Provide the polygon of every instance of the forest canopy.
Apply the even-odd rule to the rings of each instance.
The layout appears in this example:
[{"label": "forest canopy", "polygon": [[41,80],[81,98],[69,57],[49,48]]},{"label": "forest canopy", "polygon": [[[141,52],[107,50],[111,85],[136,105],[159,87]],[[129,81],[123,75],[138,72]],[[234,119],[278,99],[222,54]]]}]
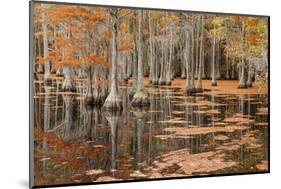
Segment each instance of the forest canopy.
[{"label": "forest canopy", "polygon": [[[44,73],[44,81],[49,82],[53,72],[58,76],[64,76],[63,91],[75,91],[73,80],[74,74],[87,79],[85,101],[99,103],[105,101],[105,106],[114,109],[120,106],[121,101],[118,94],[118,82],[127,83],[131,78],[132,82],[131,92],[137,97],[131,102],[139,105],[147,103],[147,97],[143,85],[144,77],[147,77],[152,85],[171,85],[171,81],[177,77],[186,80],[183,94],[187,95],[203,91],[201,79],[211,79],[211,86],[217,86],[217,79],[234,80],[239,80],[238,88],[246,88],[251,87],[254,80],[263,85],[267,84],[268,62],[268,18],[259,16],[232,15],[176,11],[117,8],[90,6],[60,5],[35,3],[34,10],[34,51],[35,73]],[[105,90],[98,89],[102,85]]]}]

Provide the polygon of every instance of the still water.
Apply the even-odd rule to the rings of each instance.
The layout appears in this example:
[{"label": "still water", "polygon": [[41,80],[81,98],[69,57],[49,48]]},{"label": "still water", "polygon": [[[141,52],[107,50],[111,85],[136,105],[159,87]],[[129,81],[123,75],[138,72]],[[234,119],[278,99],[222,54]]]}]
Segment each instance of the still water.
[{"label": "still water", "polygon": [[57,81],[47,86],[42,82],[36,81],[34,85],[35,90],[34,101],[34,153],[35,185],[66,184],[100,182],[135,179],[153,179],[157,178],[239,173],[263,172],[268,170],[268,122],[267,95],[240,95],[201,93],[194,96],[182,96],[182,89],[173,87],[146,87],[150,97],[150,107],[146,109],[133,109],[130,105],[131,98],[129,94],[129,88],[124,86],[120,88],[123,98],[123,112],[118,114],[105,113],[98,107],[85,106],[83,100],[83,81],[76,81],[77,93],[64,93],[60,91],[61,81]]}]

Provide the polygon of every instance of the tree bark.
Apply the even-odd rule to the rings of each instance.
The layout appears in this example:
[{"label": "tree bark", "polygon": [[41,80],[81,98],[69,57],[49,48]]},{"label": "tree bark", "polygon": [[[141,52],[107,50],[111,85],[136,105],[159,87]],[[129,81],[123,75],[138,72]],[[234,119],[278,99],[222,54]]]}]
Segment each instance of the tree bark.
[{"label": "tree bark", "polygon": [[171,85],[171,78],[172,70],[171,72],[172,67],[173,49],[173,39],[172,30],[170,27],[170,30],[169,43],[167,42],[169,45],[169,58],[167,62],[168,62],[168,64],[166,74],[166,85]]},{"label": "tree bark", "polygon": [[241,36],[241,47],[243,51],[241,54],[241,70],[239,84],[238,88],[247,88],[247,86],[245,76],[245,60],[244,53],[245,37],[245,25],[244,21],[242,21]]},{"label": "tree bark", "polygon": [[86,89],[86,93],[85,98],[84,100],[85,104],[91,104],[93,103],[93,99],[92,84],[92,73],[91,66],[88,66],[87,71]]},{"label": "tree bark", "polygon": [[148,96],[144,89],[143,78],[143,37],[143,10],[139,10],[138,13],[138,22],[139,20],[138,27],[138,64],[137,91],[134,95],[132,101],[132,106],[147,106],[150,104]]},{"label": "tree bark", "polygon": [[186,36],[185,43],[186,41],[185,50],[185,56],[186,73],[186,80],[185,84],[184,93],[185,95],[189,95],[193,93],[194,91],[194,85],[192,85],[191,76],[192,78],[191,72],[192,62],[193,60],[192,55],[193,57],[192,50],[192,32],[188,31],[186,32]]},{"label": "tree bark", "polygon": [[247,83],[247,87],[252,87],[252,70],[250,64],[248,67],[248,74]]},{"label": "tree bark", "polygon": [[[43,7],[42,16],[42,21],[43,37],[43,50],[44,58],[47,58],[48,56],[48,43],[47,30],[46,15],[45,10]],[[50,62],[46,60],[44,63],[44,72],[45,70],[44,77],[44,82],[51,82],[50,64]]]},{"label": "tree bark", "polygon": [[211,60],[212,64],[211,71],[212,71],[211,78],[212,76],[211,86],[217,86],[217,84],[215,72],[215,56],[216,52],[215,54],[216,50],[216,40],[215,36],[213,36],[212,49],[212,62]]},{"label": "tree bark", "polygon": [[117,62],[118,54],[117,47],[118,27],[118,19],[117,15],[118,11],[117,9],[113,9],[112,11],[111,9],[111,15],[113,19],[113,24],[112,31],[113,29],[112,42],[112,62],[111,79],[111,83],[110,92],[105,101],[103,108],[108,111],[118,111],[122,110],[122,99],[120,94],[119,93],[117,81]]},{"label": "tree bark", "polygon": [[63,92],[64,91],[75,92],[76,88],[75,90],[75,87],[73,83],[73,80],[71,76],[72,74],[72,70],[70,66],[65,66],[63,69],[64,79],[62,87]]},{"label": "tree bark", "polygon": [[217,49],[216,62],[216,79],[220,79],[221,78],[220,69],[220,44],[218,40],[216,45]]},{"label": "tree bark", "polygon": [[157,85],[158,83],[158,78],[156,74],[156,67],[154,59],[155,58],[154,55],[155,50],[154,49],[154,44],[153,40],[154,32],[152,24],[153,21],[151,19],[151,15],[149,15],[149,29],[150,33],[149,37],[149,41],[150,47],[149,45],[150,50],[149,54],[150,56],[149,55],[150,67],[151,75],[152,79],[151,77],[151,82],[153,85]]},{"label": "tree bark", "polygon": [[137,48],[137,43],[136,45],[137,41],[136,43],[137,40],[135,35],[134,39],[134,43],[133,56],[133,71],[132,86],[130,90],[130,95],[133,95],[137,90],[137,76],[138,70],[137,72],[138,67],[138,63]]},{"label": "tree bark", "polygon": [[204,27],[204,18],[202,15],[201,22],[201,31],[200,42],[200,46],[199,51],[200,49],[199,60],[199,66],[197,75],[196,92],[200,92],[204,91],[202,89],[202,82],[201,78],[202,66],[204,59],[204,50],[203,46],[204,40],[203,42],[204,38],[203,39],[204,35],[203,31]]}]

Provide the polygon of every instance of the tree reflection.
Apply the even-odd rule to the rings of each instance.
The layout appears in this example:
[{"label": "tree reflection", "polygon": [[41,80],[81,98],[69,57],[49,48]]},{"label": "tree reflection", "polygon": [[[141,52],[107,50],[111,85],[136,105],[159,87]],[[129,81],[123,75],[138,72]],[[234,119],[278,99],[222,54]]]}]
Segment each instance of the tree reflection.
[{"label": "tree reflection", "polygon": [[117,156],[118,132],[118,122],[120,115],[120,111],[112,112],[112,111],[110,112],[105,112],[105,114],[104,115],[108,122],[110,127],[111,135],[111,168],[112,176],[115,177],[115,173],[117,168],[116,161]]},{"label": "tree reflection", "polygon": [[74,106],[73,102],[74,100],[74,96],[72,95],[63,95],[63,100],[65,108],[64,121],[64,127],[63,138],[67,140],[71,138],[71,130],[73,127],[73,110]]}]

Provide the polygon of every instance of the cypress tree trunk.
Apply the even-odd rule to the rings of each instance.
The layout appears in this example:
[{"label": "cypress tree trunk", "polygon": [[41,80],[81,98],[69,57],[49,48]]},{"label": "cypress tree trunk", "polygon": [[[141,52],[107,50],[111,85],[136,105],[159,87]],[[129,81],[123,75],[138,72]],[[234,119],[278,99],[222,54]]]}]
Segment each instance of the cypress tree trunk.
[{"label": "cypress tree trunk", "polygon": [[205,63],[206,65],[205,60],[205,51],[203,46],[203,51],[202,64],[202,70],[201,77],[202,79],[206,79],[206,74]]},{"label": "cypress tree trunk", "polygon": [[229,61],[228,52],[226,52],[226,74],[225,79],[229,80],[230,79],[229,70]]},{"label": "cypress tree trunk", "polygon": [[247,83],[247,87],[252,87],[252,70],[249,64],[248,69],[248,74]]},{"label": "cypress tree trunk", "polygon": [[[186,54],[182,53],[183,57],[182,55],[181,61],[182,59],[181,64],[181,68],[180,66],[181,74],[181,79],[186,79],[186,62],[184,61],[185,57],[183,56]],[[180,45],[180,52],[183,52],[184,49],[182,45]]]},{"label": "cypress tree trunk", "polygon": [[71,76],[72,74],[72,70],[70,66],[66,66],[63,68],[64,80],[62,87],[62,90],[65,91],[75,92],[75,85],[73,84],[73,80]]},{"label": "cypress tree trunk", "polygon": [[160,77],[158,83],[159,81],[159,85],[164,85],[165,83],[164,74],[165,70],[164,72],[165,68],[165,57],[164,42],[162,41],[160,41],[161,51],[161,58],[160,73]]},{"label": "cypress tree trunk", "polygon": [[[166,83],[164,84],[168,85],[171,85],[171,73],[172,61],[173,45],[172,34],[172,30],[170,30],[170,34],[169,47],[169,59],[167,60],[168,66],[167,64],[166,79]],[[168,57],[168,53],[167,54],[167,59]],[[168,51],[168,49],[166,50]],[[168,42],[167,43],[168,45]]]},{"label": "cypress tree trunk", "polygon": [[90,65],[87,69],[87,73],[86,88],[86,93],[84,101],[85,104],[91,104],[93,103],[93,99],[92,84],[91,67]]},{"label": "cypress tree trunk", "polygon": [[216,79],[220,79],[221,78],[220,71],[220,44],[218,40],[217,44],[216,48],[217,47],[216,65]]},{"label": "cypress tree trunk", "polygon": [[[45,16],[46,12],[45,14],[45,10],[43,7],[42,16],[42,21],[43,37],[43,50],[44,58],[48,57],[48,44],[47,29],[47,25]],[[44,82],[51,82],[50,64],[50,62],[49,61],[45,61],[44,64],[44,72],[45,70],[44,78]]]},{"label": "cypress tree trunk", "polygon": [[[231,65],[232,69],[231,70],[231,79],[235,79],[235,66],[233,62]],[[234,60],[233,59],[233,61],[234,61]]]},{"label": "cypress tree trunk", "polygon": [[139,10],[138,13],[138,21],[139,19],[138,28],[138,37],[139,35],[138,42],[138,64],[137,91],[134,95],[132,101],[132,106],[147,106],[150,104],[148,96],[144,89],[143,72],[143,43],[143,10]]},{"label": "cypress tree trunk", "polygon": [[211,86],[217,86],[215,71],[215,54],[216,40],[215,36],[213,36],[212,51],[212,62],[211,60],[212,64],[211,71],[212,71],[211,78],[212,76]]},{"label": "cypress tree trunk", "polygon": [[[37,43],[38,52],[38,56],[41,58],[42,57],[41,50],[41,42],[40,38],[42,37],[38,36]],[[40,63],[37,68],[37,73],[43,74],[42,73],[44,72],[42,64]]]},{"label": "cypress tree trunk", "polygon": [[189,95],[193,93],[194,91],[194,85],[192,85],[191,77],[191,70],[193,58],[191,57],[193,56],[192,51],[192,36],[190,31],[187,31],[186,34],[186,38],[185,52],[185,56],[186,73],[186,80],[184,89],[184,93],[185,95]]},{"label": "cypress tree trunk", "polygon": [[202,89],[202,82],[201,78],[202,66],[204,59],[204,50],[203,46],[204,40],[203,42],[204,38],[204,32],[203,34],[204,25],[204,18],[202,15],[201,21],[202,19],[201,24],[201,30],[200,43],[200,47],[199,62],[199,66],[198,70],[199,68],[197,75],[198,73],[197,77],[196,90],[196,92],[200,92],[204,91]]},{"label": "cypress tree trunk", "polygon": [[118,55],[117,46],[118,24],[117,11],[116,9],[111,11],[111,14],[113,18],[113,26],[112,31],[113,29],[112,44],[112,64],[111,79],[111,83],[110,92],[106,99],[104,104],[103,107],[105,110],[112,111],[117,111],[122,110],[122,99],[120,94],[119,93],[117,81],[117,59]]},{"label": "cypress tree trunk", "polygon": [[[244,52],[242,52],[241,59],[241,68],[240,79],[238,88],[247,88],[247,86],[245,76],[245,61]],[[241,37],[241,46],[244,51],[245,37],[245,24],[243,20],[242,22]]]},{"label": "cypress tree trunk", "polygon": [[134,43],[133,58],[133,71],[132,86],[130,90],[130,94],[131,96],[134,95],[134,94],[137,90],[137,73],[138,73],[137,69],[138,65],[138,61],[137,50],[136,37],[134,37]]},{"label": "cypress tree trunk", "polygon": [[194,93],[196,91],[195,86],[194,78],[195,70],[194,50],[195,43],[194,38],[194,28],[192,28],[191,33],[191,91],[189,92]]},{"label": "cypress tree trunk", "polygon": [[196,25],[195,36],[196,40],[195,49],[195,78],[196,80],[198,76],[198,72],[200,57],[199,52],[200,48],[200,44],[198,43],[200,43],[199,39],[200,31],[199,33],[200,28],[200,24],[199,23],[200,17],[198,17],[196,21]]},{"label": "cypress tree trunk", "polygon": [[152,40],[154,33],[151,19],[151,15],[149,15],[149,29],[150,33],[149,38],[149,48],[150,48],[149,54],[150,70],[152,79],[151,77],[151,83],[154,85],[156,85],[158,82],[156,74],[156,70],[155,69],[156,67],[154,59],[154,47],[153,38]]}]

